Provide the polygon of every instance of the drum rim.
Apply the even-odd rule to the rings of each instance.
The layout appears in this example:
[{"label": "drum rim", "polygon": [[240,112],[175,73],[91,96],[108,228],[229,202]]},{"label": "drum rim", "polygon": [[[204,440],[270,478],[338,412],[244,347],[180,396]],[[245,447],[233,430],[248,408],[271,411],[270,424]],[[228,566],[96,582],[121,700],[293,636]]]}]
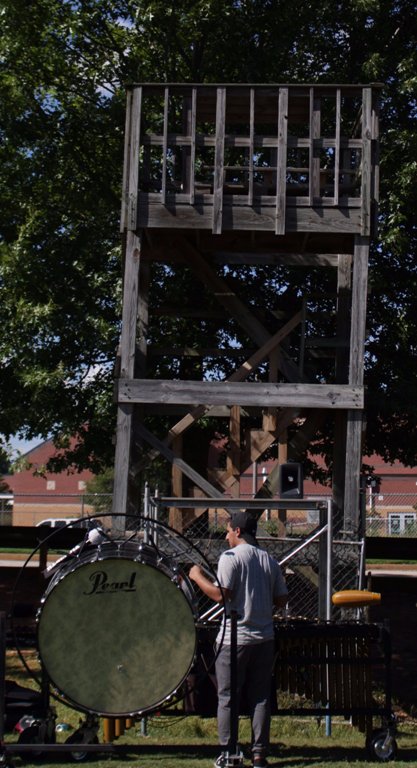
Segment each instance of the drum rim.
[{"label": "drum rim", "polygon": [[[62,580],[82,567],[93,562],[98,563],[113,559],[117,561],[124,560],[134,563],[138,563],[150,566],[164,573],[169,579],[170,573],[174,578],[175,574],[174,570],[169,564],[168,557],[157,555],[151,546],[142,542],[141,541],[137,548],[138,553],[136,557],[128,556],[128,550],[119,549],[119,545],[116,541],[106,542],[102,545],[94,549],[85,550],[75,556],[68,555],[56,572],[52,574],[50,580],[43,593],[40,602],[38,613],[40,615],[44,603],[51,593]],[[197,612],[192,603],[188,600],[194,616],[196,620]],[[94,560],[85,558],[87,554],[95,555]],[[111,553],[110,548],[117,551],[117,555]],[[37,614],[37,623],[40,618]]]}]

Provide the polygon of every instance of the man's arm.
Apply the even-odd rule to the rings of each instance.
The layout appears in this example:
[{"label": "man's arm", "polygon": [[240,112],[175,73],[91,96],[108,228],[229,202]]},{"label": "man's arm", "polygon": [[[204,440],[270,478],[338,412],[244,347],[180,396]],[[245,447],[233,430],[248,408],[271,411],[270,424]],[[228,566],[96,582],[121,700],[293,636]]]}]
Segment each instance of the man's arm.
[{"label": "man's arm", "polygon": [[216,602],[221,603],[224,599],[228,600],[231,596],[230,590],[222,589],[207,578],[199,565],[193,565],[189,572],[189,576],[192,581],[194,581],[204,594],[212,600]]},{"label": "man's arm", "polygon": [[277,563],[277,571],[274,591],[273,604],[275,608],[279,609],[283,608],[287,605],[288,601],[288,591],[282,571]]}]

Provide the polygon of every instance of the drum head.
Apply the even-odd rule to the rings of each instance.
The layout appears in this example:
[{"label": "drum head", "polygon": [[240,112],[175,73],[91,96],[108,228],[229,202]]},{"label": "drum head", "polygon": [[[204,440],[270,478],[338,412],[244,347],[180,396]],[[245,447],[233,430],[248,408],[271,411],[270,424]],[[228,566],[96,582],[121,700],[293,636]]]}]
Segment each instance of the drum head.
[{"label": "drum head", "polygon": [[53,685],[76,707],[99,715],[120,716],[151,711],[165,702],[180,686],[189,672],[196,651],[196,633],[193,614],[189,602],[180,587],[167,574],[154,566],[120,557],[110,558],[82,564],[60,579],[46,597],[40,613],[38,627],[38,645],[41,659]]}]

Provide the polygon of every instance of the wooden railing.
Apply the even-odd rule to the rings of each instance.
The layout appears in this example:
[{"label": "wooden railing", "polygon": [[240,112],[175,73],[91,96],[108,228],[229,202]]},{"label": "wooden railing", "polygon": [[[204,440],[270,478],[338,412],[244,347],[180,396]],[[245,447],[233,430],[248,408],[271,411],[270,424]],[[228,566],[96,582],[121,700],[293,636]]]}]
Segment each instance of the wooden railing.
[{"label": "wooden railing", "polygon": [[[211,228],[217,235],[224,229],[246,229],[273,230],[277,235],[289,230],[315,229],[320,230],[333,229],[365,235],[370,234],[372,206],[378,199],[377,147],[379,85],[181,85],[140,84],[128,88],[122,217],[122,230],[146,226]],[[310,210],[320,210],[319,219],[305,214]]]}]

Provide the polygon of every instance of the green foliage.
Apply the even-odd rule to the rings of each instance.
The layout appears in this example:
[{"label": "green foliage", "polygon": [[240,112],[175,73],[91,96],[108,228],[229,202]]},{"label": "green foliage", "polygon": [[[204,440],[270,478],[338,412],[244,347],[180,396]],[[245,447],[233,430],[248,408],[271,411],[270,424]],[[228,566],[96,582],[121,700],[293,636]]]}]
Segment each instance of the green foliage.
[{"label": "green foliage", "polygon": [[93,513],[96,515],[112,513],[112,504],[113,482],[114,476],[113,469],[109,467],[99,474],[93,477],[86,485],[86,494],[84,499],[85,503],[93,507]]},{"label": "green foliage", "polygon": [[5,479],[0,476],[0,494],[9,494],[12,492],[11,491],[10,487]]},{"label": "green foliage", "polygon": [[[118,342],[120,318],[120,249],[118,226],[121,190],[124,118],[124,84],[130,81],[245,82],[383,82],[382,112],[380,237],[372,254],[366,371],[368,389],[366,450],[411,464],[417,462],[416,246],[417,172],[417,52],[414,2],[407,0],[326,0],[319,4],[285,0],[193,0],[73,0],[37,0],[28,14],[25,0],[1,0],[0,77],[0,357],[0,431],[6,438],[18,431],[26,438],[80,434],[79,444],[67,456],[64,447],[54,469],[72,463],[99,471],[113,463],[112,437],[116,412],[112,400],[112,367]],[[227,276],[242,292],[258,290],[259,306],[273,306],[282,277],[278,269],[273,280],[262,272],[239,268]],[[187,275],[179,270],[171,275],[156,267],[153,279],[160,299],[185,296]],[[182,341],[185,322],[166,317],[151,325],[150,340]],[[285,287],[288,299],[297,301],[305,287],[295,275]],[[242,334],[231,320],[218,333],[217,342]],[[228,375],[237,361],[221,358],[214,364],[218,376]],[[211,323],[194,327],[190,343],[199,346]],[[159,360],[158,374],[163,374],[168,361]],[[312,275],[310,287],[321,277]]]},{"label": "green foliage", "polygon": [[[1,116],[4,140],[0,150],[3,196],[0,218],[1,300],[0,308],[2,365],[0,384],[3,416],[0,430],[8,437],[18,430],[25,436],[74,434],[75,430],[85,438],[85,449],[80,446],[74,458],[81,465],[90,463],[95,469],[111,460],[112,450],[95,447],[115,417],[111,401],[111,370],[117,345],[120,310],[120,258],[117,231],[123,136],[123,93],[106,100],[97,89],[97,75],[77,53],[65,49],[70,26],[71,7],[43,1],[29,17],[19,3],[3,4],[4,35],[2,39]],[[104,67],[104,53],[94,59]],[[112,445],[108,437],[103,446]]]},{"label": "green foliage", "polygon": [[0,444],[0,474],[9,474],[12,468],[11,461],[11,448],[7,444],[4,446]]}]

